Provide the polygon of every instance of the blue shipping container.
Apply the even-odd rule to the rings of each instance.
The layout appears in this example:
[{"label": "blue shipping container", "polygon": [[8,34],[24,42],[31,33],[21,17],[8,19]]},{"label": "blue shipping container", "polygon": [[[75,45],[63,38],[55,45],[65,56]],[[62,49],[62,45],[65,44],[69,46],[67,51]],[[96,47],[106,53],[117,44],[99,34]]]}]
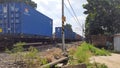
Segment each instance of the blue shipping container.
[{"label": "blue shipping container", "polygon": [[[66,28],[64,29],[65,39],[75,40],[76,38],[76,33]],[[56,38],[57,38],[61,39],[62,37],[62,27],[56,27],[55,30],[55,34]]]},{"label": "blue shipping container", "polygon": [[22,34],[29,35],[27,34],[32,35],[46,36],[51,37],[52,35],[52,30],[53,26],[52,28],[53,23],[52,19],[39,12],[30,6],[24,3],[10,2],[12,3],[8,3],[0,4],[0,33],[3,34]]}]

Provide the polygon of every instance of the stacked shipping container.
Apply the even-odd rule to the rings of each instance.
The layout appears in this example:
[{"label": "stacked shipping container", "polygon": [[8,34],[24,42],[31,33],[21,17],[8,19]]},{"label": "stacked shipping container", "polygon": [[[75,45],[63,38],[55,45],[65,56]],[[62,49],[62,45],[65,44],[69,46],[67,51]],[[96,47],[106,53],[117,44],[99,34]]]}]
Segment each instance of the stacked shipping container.
[{"label": "stacked shipping container", "polygon": [[44,15],[36,10],[30,6],[24,3],[14,2],[9,2],[11,3],[6,3],[0,4],[0,32],[1,32],[0,34],[18,34],[29,35],[27,34],[31,35],[46,36],[52,37],[52,19]]},{"label": "stacked shipping container", "polygon": [[[64,29],[65,35],[65,39],[68,40],[81,40],[81,37],[78,37],[78,34],[77,34],[71,30],[70,30],[66,28]],[[59,39],[63,38],[62,37],[62,27],[56,27],[55,30],[55,37]]]}]

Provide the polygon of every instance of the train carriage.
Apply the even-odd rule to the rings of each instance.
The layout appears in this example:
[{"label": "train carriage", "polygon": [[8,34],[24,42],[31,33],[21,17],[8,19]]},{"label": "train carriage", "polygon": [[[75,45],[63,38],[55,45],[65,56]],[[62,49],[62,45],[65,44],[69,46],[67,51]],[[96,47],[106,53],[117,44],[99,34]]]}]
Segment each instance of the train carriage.
[{"label": "train carriage", "polygon": [[[10,42],[12,41],[14,42],[23,41],[23,40],[28,42],[29,40],[29,43],[31,39],[37,39],[36,40],[37,41],[51,41],[49,40],[53,37],[52,36],[53,20],[45,15],[37,11],[37,10],[30,6],[24,3],[20,2],[7,2],[9,3],[4,3],[0,4],[0,37],[1,43],[4,42],[4,44],[6,40]],[[0,46],[1,48],[3,44],[1,44]],[[34,41],[36,41],[34,40],[32,40]]]}]

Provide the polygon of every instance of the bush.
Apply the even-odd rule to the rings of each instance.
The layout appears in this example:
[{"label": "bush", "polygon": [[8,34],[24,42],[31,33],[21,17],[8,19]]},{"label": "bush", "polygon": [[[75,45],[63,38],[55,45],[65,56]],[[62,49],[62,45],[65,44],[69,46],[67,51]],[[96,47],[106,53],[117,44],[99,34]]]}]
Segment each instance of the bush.
[{"label": "bush", "polygon": [[100,49],[93,46],[94,45],[89,44],[89,46],[88,46],[90,51],[95,55],[98,56],[110,56],[111,55],[109,51],[105,50],[104,48]]},{"label": "bush", "polygon": [[89,48],[90,47],[86,46],[86,43],[83,43],[82,45],[77,48],[77,50],[74,55],[75,57],[76,59],[77,57],[78,63],[82,63],[85,62],[85,63],[89,62],[89,57],[93,55],[92,54],[89,50]]},{"label": "bush", "polygon": [[[42,58],[38,55],[39,52],[36,48],[32,47],[28,48],[28,51],[24,51],[23,45],[24,47],[25,43],[20,42],[15,44],[13,49],[11,50],[10,50],[6,48],[6,51],[4,52],[8,53],[14,57],[14,59],[13,59],[16,66],[23,66],[26,68],[35,68],[40,67],[40,66],[48,63],[48,61],[46,57]],[[22,68],[24,67],[20,67]]]},{"label": "bush", "polygon": [[5,53],[11,54],[12,53],[7,47],[5,50]]},{"label": "bush", "polygon": [[13,45],[14,46],[13,49],[9,50],[7,47],[5,50],[5,52],[9,54],[20,52],[23,52],[24,50],[23,46],[26,44],[23,42],[19,42]]},{"label": "bush", "polygon": [[71,49],[71,51],[69,51],[69,58],[70,56],[69,64],[75,64],[84,63],[88,64],[89,63],[89,59],[92,55],[99,56],[105,56],[110,55],[110,52],[106,51],[105,49],[101,49],[97,48],[92,45],[85,42],[83,42],[80,47],[79,45],[78,48],[75,50]]},{"label": "bush", "polygon": [[36,56],[38,52],[38,50],[36,48],[32,47],[31,46],[28,50],[28,51],[25,56],[26,57],[32,59],[34,59]]},{"label": "bush", "polygon": [[23,42],[19,42],[15,44],[13,49],[12,50],[13,53],[21,52],[25,51],[24,50],[23,46],[26,44]]},{"label": "bush", "polygon": [[24,61],[25,61],[27,67],[32,68],[34,65],[35,67],[35,60],[37,57],[38,50],[36,48],[32,47],[31,46],[28,50],[28,52],[24,55],[25,59]]}]

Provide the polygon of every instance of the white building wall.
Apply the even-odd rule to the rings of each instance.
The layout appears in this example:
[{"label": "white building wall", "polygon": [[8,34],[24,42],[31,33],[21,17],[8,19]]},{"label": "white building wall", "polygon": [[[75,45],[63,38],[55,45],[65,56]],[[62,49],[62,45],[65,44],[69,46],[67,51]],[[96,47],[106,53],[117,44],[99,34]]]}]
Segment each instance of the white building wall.
[{"label": "white building wall", "polygon": [[116,35],[118,36],[114,36],[114,50],[118,52],[120,52],[120,35]]}]

